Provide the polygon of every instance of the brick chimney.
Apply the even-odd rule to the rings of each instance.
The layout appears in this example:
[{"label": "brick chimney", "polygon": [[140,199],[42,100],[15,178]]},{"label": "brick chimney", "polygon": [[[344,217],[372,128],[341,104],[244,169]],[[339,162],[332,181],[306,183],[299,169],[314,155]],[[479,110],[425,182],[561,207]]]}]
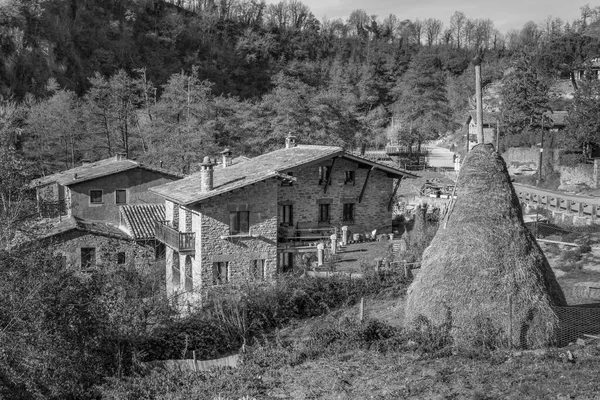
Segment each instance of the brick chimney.
[{"label": "brick chimney", "polygon": [[222,156],[222,163],[223,169],[232,165],[232,151],[228,148],[225,149],[225,150],[221,152]]},{"label": "brick chimney", "polygon": [[213,188],[213,164],[208,156],[206,156],[200,166],[201,188],[201,192],[204,193],[211,191]]},{"label": "brick chimney", "polygon": [[286,149],[296,147],[296,137],[290,134],[286,137]]}]

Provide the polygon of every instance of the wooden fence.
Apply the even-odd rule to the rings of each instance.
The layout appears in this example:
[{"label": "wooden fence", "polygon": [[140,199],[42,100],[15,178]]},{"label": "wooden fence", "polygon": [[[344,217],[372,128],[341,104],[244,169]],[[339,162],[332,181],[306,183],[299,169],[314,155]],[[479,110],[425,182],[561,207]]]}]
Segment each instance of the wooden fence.
[{"label": "wooden fence", "polygon": [[142,367],[147,370],[156,369],[183,371],[206,371],[212,368],[229,367],[236,368],[240,362],[240,354],[217,359],[200,361],[195,359],[175,360],[162,360],[146,362],[142,363]]}]

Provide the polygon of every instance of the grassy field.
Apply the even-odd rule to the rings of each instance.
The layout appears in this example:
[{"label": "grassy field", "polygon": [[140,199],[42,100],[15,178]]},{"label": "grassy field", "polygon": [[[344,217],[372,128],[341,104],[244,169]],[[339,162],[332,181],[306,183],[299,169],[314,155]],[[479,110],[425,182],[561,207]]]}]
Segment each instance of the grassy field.
[{"label": "grassy field", "polygon": [[[422,326],[413,331],[404,329],[405,285],[384,287],[378,292],[364,295],[363,323],[359,321],[360,299],[355,299],[344,306],[332,309],[324,315],[301,319],[291,319],[285,326],[252,341],[238,369],[202,372],[160,371],[110,382],[103,387],[104,398],[113,399],[250,399],[594,399],[600,400],[600,339],[586,338],[563,347],[532,351],[454,348],[442,330]],[[561,275],[558,279],[571,304],[595,304],[595,299],[577,297],[574,289],[580,282],[600,282],[600,271],[596,270],[600,256],[595,250],[581,254],[571,253],[571,248],[552,245],[543,245],[552,267]],[[340,255],[337,271],[364,272],[374,266],[374,259],[386,256],[390,243],[384,240],[379,242],[350,244]],[[587,315],[584,324],[600,326],[600,321],[590,320]]]}]

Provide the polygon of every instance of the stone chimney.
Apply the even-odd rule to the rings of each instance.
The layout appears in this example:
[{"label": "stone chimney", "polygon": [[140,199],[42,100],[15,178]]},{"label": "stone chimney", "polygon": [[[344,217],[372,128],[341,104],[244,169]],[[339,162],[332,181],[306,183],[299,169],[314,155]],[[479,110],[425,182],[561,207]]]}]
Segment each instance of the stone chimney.
[{"label": "stone chimney", "polygon": [[115,154],[115,159],[116,161],[127,160],[127,153],[123,152],[119,152]]},{"label": "stone chimney", "polygon": [[211,191],[213,188],[213,164],[208,156],[206,156],[203,161],[200,165],[201,169],[200,168],[201,186],[201,192],[204,193]]},{"label": "stone chimney", "polygon": [[222,163],[223,169],[232,165],[232,151],[228,148],[225,149],[225,150],[221,152],[222,156]]},{"label": "stone chimney", "polygon": [[286,149],[296,147],[296,137],[290,134],[286,137]]},{"label": "stone chimney", "polygon": [[81,166],[86,166],[90,164],[90,160],[86,158],[82,159],[81,160]]}]

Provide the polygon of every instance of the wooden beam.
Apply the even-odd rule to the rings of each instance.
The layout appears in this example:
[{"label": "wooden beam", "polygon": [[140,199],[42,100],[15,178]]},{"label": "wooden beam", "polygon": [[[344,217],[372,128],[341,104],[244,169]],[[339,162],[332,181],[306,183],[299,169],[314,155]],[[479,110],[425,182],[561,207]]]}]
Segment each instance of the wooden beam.
[{"label": "wooden beam", "polygon": [[327,179],[324,186],[324,194],[326,194],[327,190],[327,188],[330,184],[331,183],[331,179],[334,169],[336,162],[339,157],[337,157],[333,159],[329,172]]},{"label": "wooden beam", "polygon": [[388,203],[388,211],[392,211],[392,204],[398,190],[400,186],[402,179],[401,177],[400,179],[398,179],[393,191],[393,192]]},{"label": "wooden beam", "polygon": [[372,168],[367,171],[367,175],[360,193],[358,201],[359,205],[361,203],[364,195],[371,172],[375,169],[374,165]]}]

